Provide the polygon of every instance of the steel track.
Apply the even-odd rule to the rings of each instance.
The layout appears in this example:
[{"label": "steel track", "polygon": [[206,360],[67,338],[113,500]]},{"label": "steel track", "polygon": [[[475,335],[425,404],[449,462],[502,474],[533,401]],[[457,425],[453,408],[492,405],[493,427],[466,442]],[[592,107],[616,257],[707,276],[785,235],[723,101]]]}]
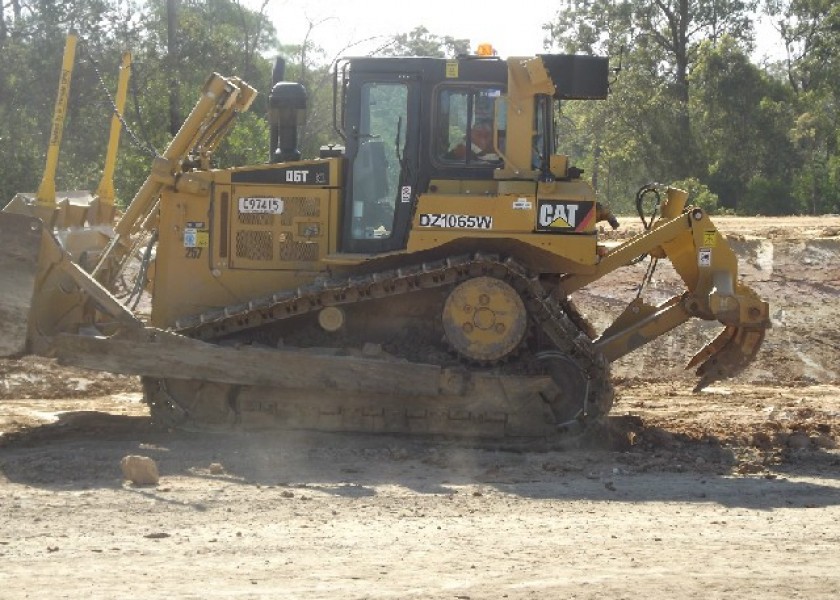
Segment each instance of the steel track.
[{"label": "steel track", "polygon": [[[372,300],[406,295],[416,291],[453,286],[474,277],[489,276],[506,281],[520,294],[532,321],[553,345],[554,349],[540,354],[554,368],[576,371],[586,391],[580,390],[582,414],[590,418],[604,417],[611,408],[614,394],[610,379],[608,361],[593,347],[590,326],[569,300],[557,300],[545,288],[540,280],[514,259],[478,253],[473,255],[463,255],[366,275],[320,280],[295,290],[285,290],[242,303],[215,309],[176,321],[174,330],[186,336],[211,342],[239,333],[257,330],[265,326],[333,306],[349,305]],[[173,410],[183,412],[175,399],[168,396],[163,385],[158,400],[174,403]]]}]

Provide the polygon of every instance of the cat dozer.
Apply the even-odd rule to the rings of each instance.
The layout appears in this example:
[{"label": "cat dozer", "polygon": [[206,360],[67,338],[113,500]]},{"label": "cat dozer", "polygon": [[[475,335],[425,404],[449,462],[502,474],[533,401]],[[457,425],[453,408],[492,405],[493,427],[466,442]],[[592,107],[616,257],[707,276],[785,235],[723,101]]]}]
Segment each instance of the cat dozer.
[{"label": "cat dozer", "polygon": [[[168,426],[281,428],[435,434],[521,439],[551,437],[605,417],[614,403],[609,364],[692,318],[720,321],[724,331],[692,360],[701,386],[736,373],[755,357],[769,325],[768,304],[739,282],[736,256],[703,209],[688,205],[685,191],[664,187],[644,188],[658,198],[658,219],[636,237],[614,245],[599,239],[599,222],[618,223],[566,155],[557,153],[554,119],[559,101],[605,99],[610,71],[606,57],[549,54],[530,57],[465,56],[458,59],[379,57],[349,58],[336,64],[334,125],[341,143],[323,147],[318,157],[302,159],[297,138],[308,98],[302,85],[284,80],[282,60],[277,62],[269,100],[270,141],[266,164],[212,169],[211,156],[238,113],[247,110],[257,92],[241,80],[213,74],[208,80],[197,104],[116,225],[113,236],[91,264],[80,264],[49,224],[33,215],[1,214],[2,268],[17,273],[18,286],[2,286],[0,301],[18,311],[4,320],[18,328],[6,354],[39,353],[86,368],[140,375],[153,419]],[[685,283],[684,292],[657,306],[635,299],[607,329],[597,333],[570,299],[572,293],[644,256],[670,261]],[[113,295],[117,281],[128,277],[151,298],[149,313],[136,314]],[[135,239],[149,240],[138,252]]]}]

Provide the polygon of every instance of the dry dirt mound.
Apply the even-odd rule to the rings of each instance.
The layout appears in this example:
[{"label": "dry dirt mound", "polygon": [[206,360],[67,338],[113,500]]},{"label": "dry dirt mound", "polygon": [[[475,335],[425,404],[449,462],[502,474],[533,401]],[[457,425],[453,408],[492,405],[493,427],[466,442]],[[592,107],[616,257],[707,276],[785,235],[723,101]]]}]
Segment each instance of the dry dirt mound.
[{"label": "dry dirt mound", "polygon": [[51,360],[31,356],[20,359],[0,359],[0,400],[13,399],[51,399],[84,398],[109,395],[118,393],[139,391],[139,380],[135,377],[131,377],[64,367]]}]

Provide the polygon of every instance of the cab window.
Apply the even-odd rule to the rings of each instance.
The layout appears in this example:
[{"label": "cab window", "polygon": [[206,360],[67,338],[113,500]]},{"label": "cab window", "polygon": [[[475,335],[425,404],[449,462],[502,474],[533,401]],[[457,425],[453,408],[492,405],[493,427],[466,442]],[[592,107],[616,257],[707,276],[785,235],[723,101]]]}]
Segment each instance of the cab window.
[{"label": "cab window", "polygon": [[548,170],[549,158],[555,151],[553,128],[553,102],[551,97],[546,95],[537,95],[535,99],[535,103],[532,145],[532,169]]},{"label": "cab window", "polygon": [[361,108],[358,151],[352,166],[353,198],[351,236],[356,240],[390,238],[393,232],[396,200],[398,196],[402,155],[404,151],[408,113],[408,88],[401,83],[364,83],[361,88]]},{"label": "cab window", "polygon": [[[494,143],[494,123],[495,101],[501,94],[501,88],[446,87],[440,90],[437,97],[435,157],[441,163],[453,166],[485,166],[498,164],[501,160]],[[500,147],[504,138],[501,131],[498,138]]]}]

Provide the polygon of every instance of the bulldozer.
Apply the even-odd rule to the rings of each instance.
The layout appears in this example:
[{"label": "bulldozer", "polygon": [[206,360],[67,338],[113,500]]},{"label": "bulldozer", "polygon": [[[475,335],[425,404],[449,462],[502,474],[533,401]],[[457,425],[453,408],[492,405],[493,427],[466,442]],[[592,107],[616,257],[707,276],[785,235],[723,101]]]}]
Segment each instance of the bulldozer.
[{"label": "bulldozer", "polygon": [[[690,361],[700,377],[698,387],[735,374],[755,358],[769,324],[769,305],[739,280],[736,256],[705,210],[689,205],[686,192],[670,187],[656,188],[658,219],[639,234],[618,244],[601,239],[602,221],[617,227],[616,219],[568,157],[558,152],[555,114],[565,100],[603,100],[608,96],[610,71],[607,57],[555,54],[503,59],[485,53],[452,59],[417,57],[350,57],[336,62],[333,79],[335,143],[321,148],[317,157],[301,157],[299,137],[308,99],[304,86],[285,79],[282,60],[276,62],[269,97],[270,136],[265,164],[214,169],[212,156],[238,114],[247,110],[258,92],[239,78],[211,74],[189,116],[164,152],[153,159],[148,177],[116,223],[108,241],[70,252],[68,240],[83,239],[83,229],[63,230],[48,218],[9,207],[0,214],[2,350],[6,355],[39,354],[81,367],[140,376],[153,420],[166,426],[212,428],[251,427],[429,434],[512,439],[546,439],[605,419],[615,400],[609,364],[693,318],[719,321],[725,329]],[[683,292],[656,306],[637,298],[603,331],[597,332],[570,298],[575,291],[644,257],[670,261],[686,285]],[[135,312],[115,295],[117,284],[128,272],[151,300],[148,312]],[[480,129],[485,132],[483,149],[476,141]]]}]

